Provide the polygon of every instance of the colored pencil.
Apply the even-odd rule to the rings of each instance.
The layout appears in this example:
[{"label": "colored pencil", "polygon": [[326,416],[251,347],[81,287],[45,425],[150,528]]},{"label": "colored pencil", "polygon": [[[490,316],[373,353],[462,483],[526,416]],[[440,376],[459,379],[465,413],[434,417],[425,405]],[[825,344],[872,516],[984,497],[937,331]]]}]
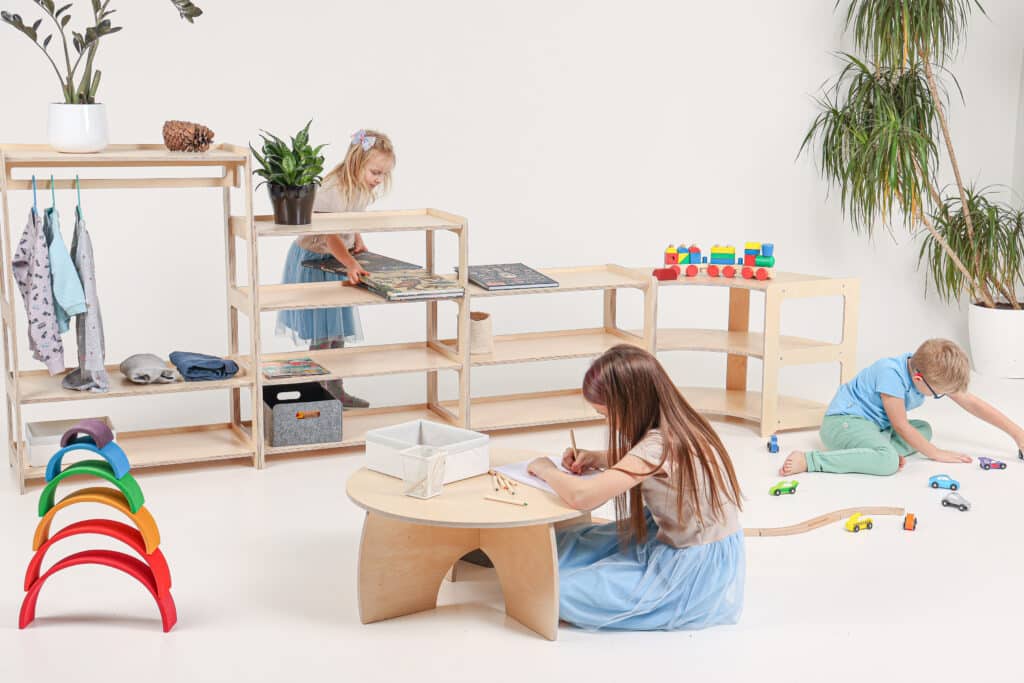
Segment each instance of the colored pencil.
[{"label": "colored pencil", "polygon": [[487,500],[498,502],[524,507],[528,505],[527,501],[522,501],[505,499],[493,496],[483,496]]}]

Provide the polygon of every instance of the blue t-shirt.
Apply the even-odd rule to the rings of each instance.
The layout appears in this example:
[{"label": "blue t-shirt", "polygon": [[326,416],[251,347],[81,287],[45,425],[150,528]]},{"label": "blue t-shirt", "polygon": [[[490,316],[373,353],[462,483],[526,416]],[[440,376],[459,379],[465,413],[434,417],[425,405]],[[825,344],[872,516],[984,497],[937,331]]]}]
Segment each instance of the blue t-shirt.
[{"label": "blue t-shirt", "polygon": [[891,424],[882,402],[881,393],[903,399],[907,412],[922,405],[925,397],[914,385],[908,366],[909,359],[913,354],[909,353],[900,356],[881,359],[860,372],[849,382],[841,386],[826,411],[826,415],[852,415],[866,418],[878,424],[881,429],[891,428]]}]

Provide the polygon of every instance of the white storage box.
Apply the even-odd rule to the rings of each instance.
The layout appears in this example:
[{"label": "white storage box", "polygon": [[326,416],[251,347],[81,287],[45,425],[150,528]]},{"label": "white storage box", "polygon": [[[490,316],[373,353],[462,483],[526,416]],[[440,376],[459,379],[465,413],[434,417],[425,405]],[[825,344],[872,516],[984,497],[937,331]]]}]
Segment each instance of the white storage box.
[{"label": "white storage box", "polygon": [[444,484],[487,473],[489,469],[489,436],[476,432],[426,420],[418,420],[366,432],[366,465],[368,469],[398,478],[403,478],[403,460],[402,451],[418,446],[428,446],[446,451],[446,458]]},{"label": "white storage box", "polygon": [[[87,417],[78,419],[32,422],[26,423],[25,428],[27,453],[29,466],[36,467],[45,467],[53,455],[61,449],[60,442],[64,433]],[[116,439],[117,435],[110,418],[103,416],[94,418],[107,424]]]}]

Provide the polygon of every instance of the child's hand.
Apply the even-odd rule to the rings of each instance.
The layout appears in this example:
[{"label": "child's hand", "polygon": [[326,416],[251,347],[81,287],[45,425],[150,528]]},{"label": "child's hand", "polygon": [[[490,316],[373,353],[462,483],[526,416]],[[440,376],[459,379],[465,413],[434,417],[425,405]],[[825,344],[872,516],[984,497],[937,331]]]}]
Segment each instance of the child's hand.
[{"label": "child's hand", "polygon": [[581,474],[588,469],[592,469],[596,467],[596,457],[592,452],[581,449],[574,449],[570,447],[565,449],[561,463],[563,468],[574,474]]},{"label": "child's hand", "polygon": [[972,462],[972,458],[964,454],[946,450],[938,449],[934,456],[930,456],[932,460],[947,463],[968,463]]},{"label": "child's hand", "polygon": [[356,262],[352,264],[347,266],[348,281],[345,284],[353,286],[358,285],[362,276],[371,274],[363,268]]},{"label": "child's hand", "polygon": [[362,253],[368,251],[366,246],[360,233],[356,233],[354,241],[354,246],[350,253],[357,254]]},{"label": "child's hand", "polygon": [[556,466],[552,463],[550,459],[546,457],[540,457],[536,458],[528,464],[527,469],[529,473],[542,479],[544,479],[545,475],[557,470]]}]

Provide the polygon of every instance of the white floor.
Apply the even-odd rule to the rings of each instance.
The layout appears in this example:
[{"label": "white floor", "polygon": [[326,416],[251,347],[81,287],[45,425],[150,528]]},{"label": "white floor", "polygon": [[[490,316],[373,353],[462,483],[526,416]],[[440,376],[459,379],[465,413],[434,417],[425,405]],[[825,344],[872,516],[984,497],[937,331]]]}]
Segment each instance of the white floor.
[{"label": "white floor", "polygon": [[[363,627],[357,619],[355,588],[356,557],[362,514],[344,495],[345,480],[360,463],[360,457],[303,458],[273,463],[265,472],[232,465],[140,476],[148,504],[160,526],[180,619],[172,633],[163,635],[150,596],[129,577],[107,569],[82,567],[58,575],[43,589],[36,622],[20,633],[16,627],[24,568],[29,559],[38,489],[19,497],[12,481],[0,488],[0,681],[94,681],[123,678],[151,681],[391,681],[416,679],[445,681],[624,680],[750,681],[944,680],[1021,681],[1024,675],[1017,652],[1024,624],[1024,546],[1021,542],[1024,467],[1007,439],[944,401],[921,409],[942,445],[1009,461],[1007,471],[983,472],[975,465],[942,466],[913,457],[903,473],[890,477],[802,475],[798,494],[773,499],[766,494],[782,456],[767,455],[763,441],[743,424],[715,422],[736,462],[747,499],[745,526],[784,525],[844,506],[903,505],[921,518],[917,532],[902,532],[900,518],[877,518],[874,531],[852,535],[836,524],[798,537],[749,539],[745,613],[739,625],[700,632],[591,634],[563,627],[556,643],[545,641],[505,617],[494,572],[469,568],[457,584],[443,586],[438,610]],[[975,380],[974,388],[1020,422],[1024,420],[1024,382]],[[967,513],[942,508],[925,479],[944,470],[959,479],[974,509]],[[565,430],[496,437],[497,444],[553,452],[565,446]],[[816,445],[814,432],[782,434],[783,451]],[[599,446],[601,428],[579,430],[580,446]],[[71,509],[57,521],[72,520]]]}]

